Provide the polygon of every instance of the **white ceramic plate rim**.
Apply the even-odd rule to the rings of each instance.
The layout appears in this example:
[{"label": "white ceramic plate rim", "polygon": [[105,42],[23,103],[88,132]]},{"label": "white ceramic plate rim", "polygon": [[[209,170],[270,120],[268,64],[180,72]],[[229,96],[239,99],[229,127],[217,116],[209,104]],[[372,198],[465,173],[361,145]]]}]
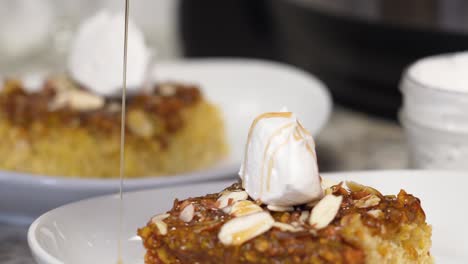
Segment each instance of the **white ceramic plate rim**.
[{"label": "white ceramic plate rim", "polygon": [[[263,65],[274,68],[300,76],[315,85],[315,89],[318,89],[323,96],[325,108],[323,114],[316,127],[311,133],[315,135],[324,127],[330,116],[332,108],[332,104],[331,97],[325,85],[313,75],[293,66],[277,62],[266,60],[243,58],[228,58],[185,59],[178,61],[159,62],[163,66],[173,66],[181,63],[186,65],[193,64],[199,65],[222,64],[236,65],[249,64]],[[113,190],[118,187],[120,183],[119,179],[68,178],[57,176],[38,175],[29,173],[16,172],[4,170],[0,170],[0,182],[8,181],[12,183],[21,184],[37,184],[54,186],[58,189],[65,190],[80,190],[85,188],[88,190]],[[131,190],[145,185],[150,183],[154,186],[164,186],[182,183],[188,183],[218,179],[225,179],[233,176],[238,170],[240,163],[231,161],[227,159],[211,167],[200,170],[171,175],[151,176],[128,179],[125,180],[125,188]],[[288,87],[288,89],[297,89],[297,87]],[[199,180],[200,175],[204,175],[203,179]]]}]

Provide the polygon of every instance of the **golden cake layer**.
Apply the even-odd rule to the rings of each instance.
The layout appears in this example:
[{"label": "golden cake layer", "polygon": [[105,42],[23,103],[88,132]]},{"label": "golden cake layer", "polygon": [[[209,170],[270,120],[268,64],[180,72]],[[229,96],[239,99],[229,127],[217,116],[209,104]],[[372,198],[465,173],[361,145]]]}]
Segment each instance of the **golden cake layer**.
[{"label": "golden cake layer", "polygon": [[[43,87],[36,91],[27,91],[20,81],[10,80],[0,90],[0,169],[47,175],[78,177],[97,177],[101,178],[118,177],[119,173],[120,132],[121,104],[118,98],[102,98],[89,92],[63,77],[54,77],[45,82]],[[223,123],[219,108],[205,100],[197,86],[165,83],[129,97],[127,103],[125,165],[125,173],[127,177],[166,175],[189,171],[206,167],[223,158],[227,151],[225,140]]]}]

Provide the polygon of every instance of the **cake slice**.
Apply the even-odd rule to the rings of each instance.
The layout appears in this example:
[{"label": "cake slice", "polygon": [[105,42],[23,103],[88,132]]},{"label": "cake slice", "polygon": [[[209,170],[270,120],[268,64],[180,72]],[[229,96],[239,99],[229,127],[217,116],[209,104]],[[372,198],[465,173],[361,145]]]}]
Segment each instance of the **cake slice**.
[{"label": "cake slice", "polygon": [[[50,77],[40,88],[25,87],[20,80],[7,80],[0,90],[0,169],[38,174],[71,177],[91,177],[106,178],[119,177],[120,126],[121,108],[120,98],[102,97],[73,82],[66,76]],[[225,157],[227,150],[223,121],[219,109],[205,98],[197,86],[174,83],[159,83],[147,90],[141,89],[135,94],[129,95],[127,103],[125,161],[125,177],[137,177],[175,174],[207,167]]]},{"label": "cake slice", "polygon": [[174,202],[172,209],[166,213],[153,217],[146,226],[138,230],[146,250],[145,264],[174,263],[346,263],[352,264],[367,263],[433,263],[429,252],[431,244],[431,227],[427,224],[420,200],[402,190],[396,195],[383,195],[376,189],[353,182],[331,183],[319,175],[314,139],[298,120],[295,114],[284,109],[280,112],[263,113],[256,118],[249,129],[243,162],[239,174],[241,181],[219,193]]},{"label": "cake slice", "polygon": [[166,263],[434,263],[429,251],[431,244],[431,228],[426,222],[425,215],[419,199],[402,190],[396,195],[383,195],[375,189],[352,182],[342,183],[324,188],[324,198],[308,204],[288,207],[262,205],[250,199],[240,184],[235,184],[219,193],[174,202],[172,209],[164,214],[153,217],[146,226],[138,230],[146,249],[145,264]]}]

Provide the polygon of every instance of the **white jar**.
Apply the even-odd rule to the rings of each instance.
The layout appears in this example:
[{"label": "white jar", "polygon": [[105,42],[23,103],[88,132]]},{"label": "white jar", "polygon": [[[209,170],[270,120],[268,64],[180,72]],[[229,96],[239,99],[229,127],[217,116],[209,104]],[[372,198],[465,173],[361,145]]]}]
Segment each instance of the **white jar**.
[{"label": "white jar", "polygon": [[410,154],[411,164],[413,168],[440,169],[459,169],[468,170],[468,53],[456,53],[429,57],[416,62],[407,69],[400,84],[400,88],[403,94],[403,106],[400,113],[400,120],[406,132]]},{"label": "white jar", "polygon": [[409,163],[411,168],[428,169],[461,170],[468,170],[468,134],[465,132],[457,132],[426,126],[410,120],[409,120],[402,111],[400,114],[400,120],[405,130],[409,152]]}]

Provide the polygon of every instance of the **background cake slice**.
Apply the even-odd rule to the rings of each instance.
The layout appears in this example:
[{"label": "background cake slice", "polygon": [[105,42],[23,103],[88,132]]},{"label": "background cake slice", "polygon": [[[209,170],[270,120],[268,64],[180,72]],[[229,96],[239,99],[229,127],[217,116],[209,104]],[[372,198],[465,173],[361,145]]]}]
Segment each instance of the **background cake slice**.
[{"label": "background cake slice", "polygon": [[[7,81],[0,91],[0,169],[39,174],[76,177],[119,177],[120,123],[120,100],[101,97],[84,89],[65,77],[52,77],[38,91],[30,91],[18,81]],[[222,116],[218,108],[204,98],[200,89],[196,86],[170,83],[156,85],[148,91],[142,91],[131,96],[127,103],[125,176],[130,177],[168,175],[203,168],[211,165],[224,157],[227,152]]]}]

